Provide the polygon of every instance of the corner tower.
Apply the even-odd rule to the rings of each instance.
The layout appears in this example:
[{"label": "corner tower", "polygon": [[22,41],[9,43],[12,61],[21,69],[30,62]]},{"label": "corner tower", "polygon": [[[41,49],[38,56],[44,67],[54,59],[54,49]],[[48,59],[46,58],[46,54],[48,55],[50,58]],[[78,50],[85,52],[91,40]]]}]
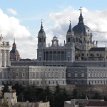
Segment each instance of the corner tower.
[{"label": "corner tower", "polygon": [[38,33],[38,42],[37,55],[37,59],[38,61],[42,61],[43,59],[43,49],[46,48],[46,35],[44,30],[43,27],[42,21],[41,20],[41,25],[40,29]]},{"label": "corner tower", "polygon": [[66,35],[66,45],[68,46],[72,46],[72,45],[74,42],[74,33],[71,26],[71,20],[70,23],[69,28]]},{"label": "corner tower", "polygon": [[74,41],[75,43],[74,33],[71,26],[71,20],[69,26],[66,36],[66,61],[70,62],[74,62],[75,60],[75,45]]},{"label": "corner tower", "polygon": [[41,48],[46,47],[46,36],[45,32],[43,28],[42,22],[41,20],[41,25],[40,30],[38,34],[38,49]]}]

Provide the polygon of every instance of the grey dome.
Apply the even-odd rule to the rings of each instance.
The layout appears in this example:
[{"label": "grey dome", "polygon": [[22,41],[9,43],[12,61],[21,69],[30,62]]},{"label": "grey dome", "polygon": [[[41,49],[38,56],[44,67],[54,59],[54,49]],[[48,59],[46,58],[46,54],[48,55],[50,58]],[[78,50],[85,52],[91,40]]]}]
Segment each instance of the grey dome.
[{"label": "grey dome", "polygon": [[89,27],[84,24],[83,19],[82,13],[81,14],[80,12],[79,21],[77,25],[73,27],[74,34],[84,34],[84,35],[88,33],[91,33],[91,31]]},{"label": "grey dome", "polygon": [[91,32],[90,28],[87,26],[83,24],[77,23],[79,24],[73,27],[74,34],[86,34],[90,32]]}]

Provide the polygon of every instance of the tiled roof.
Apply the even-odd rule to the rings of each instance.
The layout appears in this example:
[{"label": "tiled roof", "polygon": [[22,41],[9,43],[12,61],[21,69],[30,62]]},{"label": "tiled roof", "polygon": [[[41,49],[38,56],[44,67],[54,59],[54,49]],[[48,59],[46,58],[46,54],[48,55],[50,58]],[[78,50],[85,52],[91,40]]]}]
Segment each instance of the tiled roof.
[{"label": "tiled roof", "polygon": [[106,48],[104,47],[95,47],[93,48],[92,48],[88,51],[105,51]]}]

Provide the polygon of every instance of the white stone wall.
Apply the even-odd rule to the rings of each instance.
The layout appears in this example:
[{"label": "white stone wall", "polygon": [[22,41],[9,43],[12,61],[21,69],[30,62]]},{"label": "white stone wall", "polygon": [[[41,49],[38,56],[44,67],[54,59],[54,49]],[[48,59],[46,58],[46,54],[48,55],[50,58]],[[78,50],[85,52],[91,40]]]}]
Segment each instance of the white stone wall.
[{"label": "white stone wall", "polygon": [[16,92],[7,92],[5,93],[4,94],[4,98],[2,100],[4,103],[6,101],[10,107],[11,106],[12,106],[16,104],[17,103],[17,99]]},{"label": "white stone wall", "polygon": [[24,85],[28,85],[29,75],[29,67],[27,66],[11,66],[10,69],[9,74],[10,76],[9,81],[13,83],[11,84],[15,84],[18,83]]},{"label": "white stone wall", "polygon": [[12,76],[9,79],[13,84],[18,83],[23,85],[27,85],[42,86],[56,86],[57,84],[62,85],[66,85],[66,67],[60,67],[44,66],[12,66],[10,69],[9,75]]},{"label": "white stone wall", "polygon": [[62,67],[48,66],[30,66],[29,69],[29,83],[30,85],[43,86],[56,86],[57,84],[62,85],[66,85],[66,67]]},{"label": "white stone wall", "polygon": [[87,84],[90,85],[103,85],[107,84],[107,67],[87,67]]},{"label": "white stone wall", "polygon": [[0,67],[5,67],[10,66],[10,54],[9,50],[10,46],[9,47],[9,42],[4,41],[3,39],[4,38],[0,36]]}]

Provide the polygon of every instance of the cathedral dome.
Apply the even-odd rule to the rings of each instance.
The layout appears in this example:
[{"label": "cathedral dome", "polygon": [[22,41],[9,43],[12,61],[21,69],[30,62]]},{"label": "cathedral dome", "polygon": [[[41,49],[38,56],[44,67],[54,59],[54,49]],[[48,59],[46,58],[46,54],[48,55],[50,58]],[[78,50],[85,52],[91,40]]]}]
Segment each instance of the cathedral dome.
[{"label": "cathedral dome", "polygon": [[87,26],[83,24],[81,24],[77,23],[79,24],[73,27],[74,34],[86,34],[90,32],[91,32],[90,28]]},{"label": "cathedral dome", "polygon": [[89,27],[84,24],[82,13],[81,8],[80,11],[79,21],[77,25],[73,27],[74,34],[84,34],[84,35],[88,33],[91,33],[91,31]]}]

